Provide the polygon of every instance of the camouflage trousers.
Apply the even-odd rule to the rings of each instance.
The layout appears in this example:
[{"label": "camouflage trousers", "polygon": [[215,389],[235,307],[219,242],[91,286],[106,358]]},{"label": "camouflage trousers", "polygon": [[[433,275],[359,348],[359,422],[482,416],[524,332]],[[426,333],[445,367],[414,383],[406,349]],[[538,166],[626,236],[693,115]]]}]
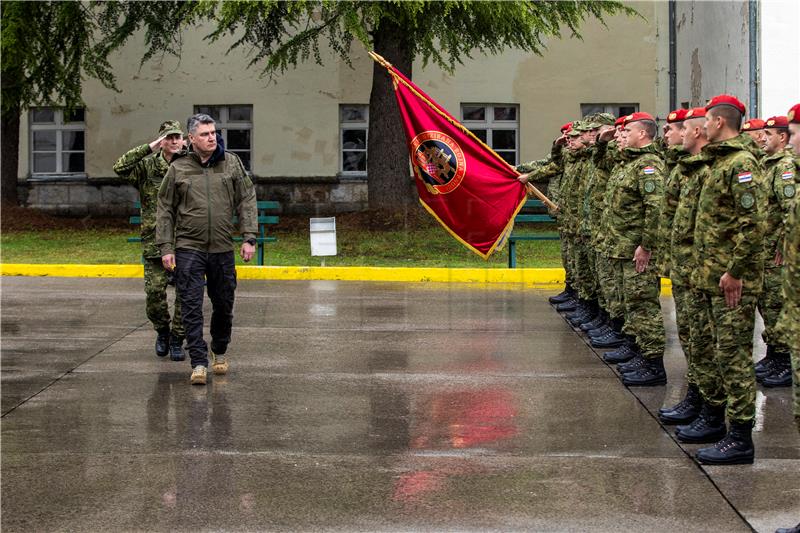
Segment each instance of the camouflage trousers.
[{"label": "camouflage trousers", "polygon": [[587,242],[578,237],[573,248],[573,259],[575,267],[575,279],[580,298],[587,300],[593,300],[597,297],[596,280],[596,276],[594,268],[594,254],[592,249]]},{"label": "camouflage trousers", "polygon": [[170,318],[167,299],[167,272],[163,267],[160,258],[154,259],[146,258],[144,264],[144,279],[146,299],[146,314],[156,331],[171,330],[171,335],[182,339],[185,335],[181,317],[181,307],[177,289],[175,294],[174,317]]},{"label": "camouflage trousers", "polygon": [[660,279],[657,273],[649,269],[642,273],[637,273],[632,259],[618,259],[613,259],[618,284],[621,288],[622,298],[624,305],[624,315],[625,323],[623,331],[630,336],[634,337],[643,357],[649,359],[663,356],[665,347],[665,328],[659,299],[660,293]]},{"label": "camouflage trousers", "polygon": [[700,311],[689,287],[682,283],[677,282],[673,280],[672,285],[672,293],[675,306],[677,330],[679,341],[687,361],[687,382],[690,384],[697,384],[694,374],[693,361],[691,354],[692,345],[691,340],[691,325]]},{"label": "camouflage trousers", "polygon": [[791,355],[791,361],[793,373],[793,412],[798,431],[800,433],[800,350],[794,350]]},{"label": "camouflage trousers", "polygon": [[612,319],[622,319],[624,316],[624,303],[622,299],[622,292],[615,274],[614,261],[604,253],[600,252],[596,252],[595,263],[598,286],[598,294],[601,294],[601,305]]},{"label": "camouflage trousers", "polygon": [[783,306],[782,287],[782,268],[773,268],[765,268],[764,282],[762,292],[759,296],[757,302],[757,308],[763,319],[764,325],[764,329],[762,336],[765,343],[774,347],[777,351],[785,353],[789,351],[789,347],[784,343],[776,333],[777,322]]},{"label": "camouflage trousers", "polygon": [[574,270],[570,260],[571,259],[570,252],[570,244],[569,237],[564,232],[560,232],[560,248],[562,264],[565,270],[565,281],[567,285],[574,288]]},{"label": "camouflage trousers", "polygon": [[726,414],[729,422],[747,423],[755,418],[756,381],[752,352],[755,318],[756,296],[744,294],[738,306],[732,309],[727,307],[724,296],[693,290],[691,296],[695,299],[698,311],[691,322],[691,342],[690,357],[693,363],[697,384],[705,401],[717,406],[726,405]]}]

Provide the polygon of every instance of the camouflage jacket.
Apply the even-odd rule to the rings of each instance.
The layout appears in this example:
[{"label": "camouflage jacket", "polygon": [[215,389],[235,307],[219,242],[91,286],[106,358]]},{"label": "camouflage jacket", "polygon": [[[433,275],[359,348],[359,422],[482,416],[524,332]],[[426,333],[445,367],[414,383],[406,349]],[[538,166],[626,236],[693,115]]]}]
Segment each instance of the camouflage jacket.
[{"label": "camouflage jacket", "polygon": [[746,145],[745,134],[727,140],[708,144],[703,148],[702,153],[712,158],[708,177],[703,184],[699,197],[694,232],[694,249],[697,267],[691,274],[691,283],[697,290],[718,293],[720,279],[725,272],[743,281],[743,293],[755,294],[761,291],[764,267],[764,237],[767,202],[767,190],[759,162]]},{"label": "camouflage jacket", "polygon": [[688,154],[680,160],[670,175],[670,179],[679,184],[679,189],[671,225],[668,229],[667,236],[669,247],[666,266],[673,284],[689,285],[691,272],[695,269],[694,238],[695,217],[701,188],[709,175],[709,164],[711,160],[705,153],[694,155]]},{"label": "camouflage jacket", "polygon": [[599,142],[595,144],[589,169],[589,179],[591,184],[588,199],[589,204],[588,213],[588,224],[590,232],[590,243],[597,251],[603,246],[604,236],[602,229],[604,208],[604,199],[606,188],[610,175],[609,169],[614,166],[611,156],[616,149],[614,141],[610,143],[603,143]]},{"label": "camouflage jacket", "polygon": [[682,159],[692,156],[681,147],[666,148],[665,155],[666,178],[664,184],[664,192],[661,204],[661,215],[659,223],[659,241],[663,244],[659,256],[660,263],[658,266],[664,277],[668,277],[669,273],[670,257],[669,259],[670,248],[669,244],[673,220],[680,196],[684,172],[679,169],[679,163]]},{"label": "camouflage jacket", "polygon": [[233,249],[233,216],[238,214],[240,230],[244,239],[254,238],[258,232],[258,218],[255,188],[238,157],[233,153],[220,151],[221,157],[203,164],[196,152],[190,151],[185,155],[174,158],[160,187],[158,201],[156,240],[162,256],[181,248],[213,253],[227,252]]},{"label": "camouflage jacket", "polygon": [[790,146],[777,153],[766,157],[762,161],[764,167],[765,177],[768,188],[768,208],[766,220],[767,224],[765,240],[765,268],[775,268],[774,258],[782,240],[783,234],[783,220],[788,213],[794,201],[796,194],[796,185],[798,177],[795,171],[794,154]]},{"label": "camouflage jacket", "polygon": [[[800,353],[800,202],[795,198],[793,205],[790,209],[785,221],[785,233],[783,249],[784,266],[782,272],[782,291],[784,304],[782,308],[777,328],[778,333],[795,353]],[[795,157],[795,173],[800,172],[800,158]]]},{"label": "camouflage jacket", "polygon": [[632,259],[636,248],[641,245],[644,249],[653,252],[655,261],[658,244],[660,210],[665,169],[661,155],[653,143],[641,148],[626,148],[623,155],[628,161],[613,172],[606,187],[605,208],[606,251],[611,258]]},{"label": "camouflage jacket", "polygon": [[583,162],[578,153],[567,151],[564,155],[564,168],[559,187],[558,201],[559,210],[558,214],[559,218],[559,225],[562,232],[568,235],[576,235],[577,197],[576,189],[580,184],[580,173]]},{"label": "camouflage jacket", "polygon": [[158,191],[162,181],[169,167],[169,163],[165,160],[161,153],[152,153],[149,144],[145,144],[132,149],[124,154],[113,166],[114,172],[121,178],[135,186],[139,192],[141,207],[141,219],[140,232],[143,249],[143,256],[147,258],[159,258],[160,254],[155,242],[157,201]]}]

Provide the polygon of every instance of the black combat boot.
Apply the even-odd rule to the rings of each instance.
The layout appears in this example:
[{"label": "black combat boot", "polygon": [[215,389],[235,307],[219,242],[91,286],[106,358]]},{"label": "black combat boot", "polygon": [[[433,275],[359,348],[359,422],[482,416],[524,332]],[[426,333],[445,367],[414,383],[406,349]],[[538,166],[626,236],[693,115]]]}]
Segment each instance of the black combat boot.
[{"label": "black combat boot", "polygon": [[613,327],[610,319],[608,322],[594,329],[586,331],[587,336],[591,339],[601,337],[613,331]]},{"label": "black combat boot", "polygon": [[772,365],[772,372],[763,378],[761,382],[765,387],[773,388],[776,387],[790,387],[792,384],[792,371],[790,354],[787,352],[780,352],[776,351],[774,355],[774,361]]},{"label": "black combat boot", "polygon": [[608,319],[608,313],[603,309],[599,309],[597,316],[592,320],[583,323],[579,325],[579,329],[584,332],[596,329],[607,323]]},{"label": "black combat boot", "polygon": [[155,352],[158,357],[165,357],[169,352],[170,333],[169,329],[157,331],[157,337],[155,343]]},{"label": "black combat boot", "polygon": [[637,369],[630,373],[626,373],[622,375],[622,381],[625,386],[657,386],[666,384],[667,378],[663,363],[663,357],[647,358],[641,368]]},{"label": "black combat boot", "polygon": [[580,315],[587,313],[588,309],[588,301],[578,297],[576,308],[572,311],[564,313],[564,318],[568,320],[572,319]]},{"label": "black combat boot", "polygon": [[639,354],[638,348],[634,342],[627,342],[615,350],[606,352],[603,356],[603,360],[611,364],[624,363],[631,360]]},{"label": "black combat boot", "polygon": [[676,437],[680,442],[689,443],[714,443],[726,435],[725,416],[725,406],[713,406],[704,401],[699,414],[690,424],[678,426],[676,430]]},{"label": "black combat boot", "polygon": [[754,449],[751,434],[753,424],[751,420],[744,423],[738,423],[732,422],[730,426],[730,430],[720,441],[709,447],[698,450],[695,456],[700,463],[704,464],[721,465],[744,464],[752,464],[754,460]]},{"label": "black combat boot", "polygon": [[637,349],[635,355],[628,361],[617,364],[617,371],[621,374],[625,374],[634,372],[645,366],[646,360]]},{"label": "black combat boot", "polygon": [[555,305],[555,310],[560,313],[564,313],[571,312],[576,310],[578,303],[578,299],[576,295],[574,297],[564,302]]},{"label": "black combat boot", "polygon": [[627,336],[621,333],[624,323],[623,319],[612,319],[612,330],[609,332],[599,337],[591,337],[590,346],[597,348],[615,348],[620,346],[627,341]]},{"label": "black combat boot", "polygon": [[765,376],[770,374],[772,369],[772,365],[774,362],[773,356],[774,352],[774,346],[770,345],[767,345],[766,355],[759,361],[755,365],[755,371],[758,382]]},{"label": "black combat boot", "polygon": [[695,418],[699,414],[702,403],[702,399],[697,386],[693,384],[689,384],[686,395],[683,400],[677,404],[670,407],[666,407],[659,410],[659,420],[665,424],[681,424],[689,422]]},{"label": "black combat boot", "polygon": [[590,322],[594,320],[598,317],[599,311],[599,306],[596,300],[587,300],[584,307],[585,311],[583,315],[572,319],[567,319],[573,327],[578,327],[582,324]]},{"label": "black combat boot", "polygon": [[566,284],[564,291],[555,296],[549,297],[549,303],[552,305],[563,303],[575,297],[575,292],[569,284]]},{"label": "black combat boot", "polygon": [[172,336],[170,340],[170,357],[172,361],[181,361],[185,360],[186,356],[185,352],[183,348],[183,338]]}]

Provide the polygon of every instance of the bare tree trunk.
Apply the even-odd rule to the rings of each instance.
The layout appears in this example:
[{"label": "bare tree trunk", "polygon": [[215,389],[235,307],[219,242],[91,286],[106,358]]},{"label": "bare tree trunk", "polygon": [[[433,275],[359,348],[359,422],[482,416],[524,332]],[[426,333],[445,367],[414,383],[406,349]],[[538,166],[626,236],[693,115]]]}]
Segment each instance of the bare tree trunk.
[{"label": "bare tree trunk", "polygon": [[0,173],[0,197],[3,203],[14,205],[18,204],[17,185],[18,161],[20,126],[20,111],[17,109],[2,113],[1,122],[0,139],[0,148],[2,155],[2,163]]},{"label": "bare tree trunk", "polygon": [[[373,70],[373,80],[369,105],[368,172],[368,195],[369,207],[374,209],[404,210],[412,200],[412,181],[410,177],[407,144],[390,76],[383,67],[375,62]],[[400,26],[384,18],[374,33],[375,52],[383,57],[409,78],[412,74],[412,64],[410,48],[406,34]]]}]

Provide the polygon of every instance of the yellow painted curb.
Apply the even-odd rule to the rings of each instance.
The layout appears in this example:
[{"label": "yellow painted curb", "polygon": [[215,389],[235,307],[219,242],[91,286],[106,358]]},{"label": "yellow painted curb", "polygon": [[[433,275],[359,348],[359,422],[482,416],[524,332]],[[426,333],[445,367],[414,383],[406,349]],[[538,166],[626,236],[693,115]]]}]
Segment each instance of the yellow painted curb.
[{"label": "yellow painted curb", "polygon": [[[518,268],[514,269],[498,268],[425,268],[403,267],[321,267],[275,266],[237,266],[238,279],[257,280],[326,280],[404,282],[472,283],[556,287],[564,284],[565,274],[563,268]],[[7,276],[99,277],[110,278],[143,278],[143,265],[90,265],[68,264],[0,264],[0,275]],[[661,279],[662,295],[671,295],[671,285],[669,279]]]}]

